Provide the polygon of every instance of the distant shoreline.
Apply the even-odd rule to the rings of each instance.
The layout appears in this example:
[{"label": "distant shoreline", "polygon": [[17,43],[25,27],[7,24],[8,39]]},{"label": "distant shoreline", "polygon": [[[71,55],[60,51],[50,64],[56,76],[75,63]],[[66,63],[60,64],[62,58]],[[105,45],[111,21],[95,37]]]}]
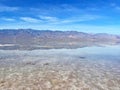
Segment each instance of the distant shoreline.
[{"label": "distant shoreline", "polygon": [[116,35],[120,35],[120,34],[116,34],[104,32],[105,33],[101,32],[97,33],[99,32],[89,32],[77,30],[60,30],[46,29],[28,29],[30,28],[25,29],[19,28],[21,29],[0,29],[0,31],[4,31],[7,30],[5,31],[13,30],[20,31],[18,30],[23,31],[38,31],[42,32],[43,31],[56,32],[76,32],[80,33],[93,34],[93,35],[96,34],[103,34]]}]

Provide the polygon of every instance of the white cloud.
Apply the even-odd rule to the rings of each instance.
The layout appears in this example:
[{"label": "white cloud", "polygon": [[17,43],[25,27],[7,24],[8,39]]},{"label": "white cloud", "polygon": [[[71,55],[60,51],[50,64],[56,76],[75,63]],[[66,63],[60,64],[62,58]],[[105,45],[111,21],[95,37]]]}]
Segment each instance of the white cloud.
[{"label": "white cloud", "polygon": [[61,25],[64,24],[69,24],[82,22],[87,21],[96,20],[101,18],[105,18],[104,17],[96,15],[86,14],[82,14],[84,15],[79,15],[73,16],[66,18],[61,18],[49,16],[44,15],[46,16],[42,15],[39,15],[38,18],[28,17],[20,17],[19,19],[25,22],[33,23],[46,24],[52,24],[50,25],[57,24]]},{"label": "white cloud", "polygon": [[45,16],[41,16],[40,14],[39,18],[40,16],[40,19],[51,22],[55,22],[59,20],[58,19],[57,17]]},{"label": "white cloud", "polygon": [[114,7],[117,9],[115,10],[120,10],[120,7],[118,6]]},{"label": "white cloud", "polygon": [[115,7],[116,5],[116,3],[110,3],[110,6]]},{"label": "white cloud", "polygon": [[116,10],[120,10],[120,6],[115,3],[112,3],[110,4],[112,8]]},{"label": "white cloud", "polygon": [[11,18],[1,18],[2,20],[7,21],[15,21],[15,19]]},{"label": "white cloud", "polygon": [[41,22],[41,20],[35,18],[29,17],[20,17],[20,19],[26,22],[35,23]]},{"label": "white cloud", "polygon": [[81,15],[67,18],[59,19],[61,18],[47,16],[41,16],[40,14],[39,18],[40,16],[40,20],[41,18],[43,23],[44,22],[52,24],[64,24],[71,23],[80,22],[93,20],[101,18],[101,16],[93,15],[85,14],[87,15]]},{"label": "white cloud", "polygon": [[[69,13],[73,13],[71,14],[78,13],[85,11],[74,6],[67,4],[61,4],[59,5],[51,5],[47,7],[41,8],[43,7],[35,8],[31,8],[29,9],[31,13],[32,12],[34,11],[34,13],[41,14],[42,11],[42,15],[46,15],[50,16],[53,15],[51,16],[58,14],[62,14],[60,15],[67,13],[65,14]],[[49,8],[48,9],[48,7],[49,7]]]},{"label": "white cloud", "polygon": [[[48,7],[42,8],[30,8],[30,11],[35,13],[39,15],[38,17],[43,21],[41,22],[55,24],[65,23],[80,22],[84,21],[93,20],[101,17],[97,16],[98,15],[86,15],[84,14],[88,14],[94,11],[98,11],[99,9],[100,8],[92,7],[87,7],[82,9],[77,7],[78,6],[75,6],[67,4],[62,4],[60,5],[56,6],[58,5],[49,6],[49,9]],[[61,18],[58,16],[62,16],[62,18]]]},{"label": "white cloud", "polygon": [[16,11],[20,9],[17,7],[13,7],[2,5],[0,5],[0,12],[9,11]]},{"label": "white cloud", "polygon": [[73,23],[86,21],[97,20],[95,19],[104,18],[102,16],[92,15],[78,15],[80,16],[76,16],[64,19],[60,19],[52,24],[62,24]]}]

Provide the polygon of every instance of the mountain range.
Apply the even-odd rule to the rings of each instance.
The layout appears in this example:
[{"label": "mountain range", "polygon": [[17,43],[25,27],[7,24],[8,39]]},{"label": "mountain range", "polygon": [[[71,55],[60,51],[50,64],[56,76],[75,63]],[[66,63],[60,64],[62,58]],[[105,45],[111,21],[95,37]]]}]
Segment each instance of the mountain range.
[{"label": "mountain range", "polygon": [[25,50],[42,49],[46,49],[63,48],[79,48],[89,46],[95,46],[112,45],[119,44],[120,42],[120,35],[115,35],[103,33],[94,34],[88,33],[79,32],[75,31],[60,31],[42,30],[24,29],[1,29],[0,32],[0,49],[20,49]]}]

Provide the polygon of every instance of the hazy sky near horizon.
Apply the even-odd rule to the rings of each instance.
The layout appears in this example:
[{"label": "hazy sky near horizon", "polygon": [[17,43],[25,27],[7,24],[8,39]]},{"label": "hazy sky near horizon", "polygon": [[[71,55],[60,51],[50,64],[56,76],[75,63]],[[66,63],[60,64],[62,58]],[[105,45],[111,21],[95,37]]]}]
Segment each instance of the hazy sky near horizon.
[{"label": "hazy sky near horizon", "polygon": [[16,29],[20,28],[24,29],[28,28],[42,30],[60,30],[64,31],[69,30],[75,30],[83,32],[96,33],[107,33],[120,34],[120,0],[0,0],[0,29]]}]

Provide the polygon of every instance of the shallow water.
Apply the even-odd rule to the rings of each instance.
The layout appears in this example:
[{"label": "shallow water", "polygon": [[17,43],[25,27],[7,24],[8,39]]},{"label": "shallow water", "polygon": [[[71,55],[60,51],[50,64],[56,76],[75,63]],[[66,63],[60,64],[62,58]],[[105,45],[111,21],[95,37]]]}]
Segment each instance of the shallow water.
[{"label": "shallow water", "polygon": [[14,50],[0,50],[0,90],[120,90],[120,46],[105,46],[103,47],[88,47],[76,49],[59,49],[39,50],[26,51]]}]

